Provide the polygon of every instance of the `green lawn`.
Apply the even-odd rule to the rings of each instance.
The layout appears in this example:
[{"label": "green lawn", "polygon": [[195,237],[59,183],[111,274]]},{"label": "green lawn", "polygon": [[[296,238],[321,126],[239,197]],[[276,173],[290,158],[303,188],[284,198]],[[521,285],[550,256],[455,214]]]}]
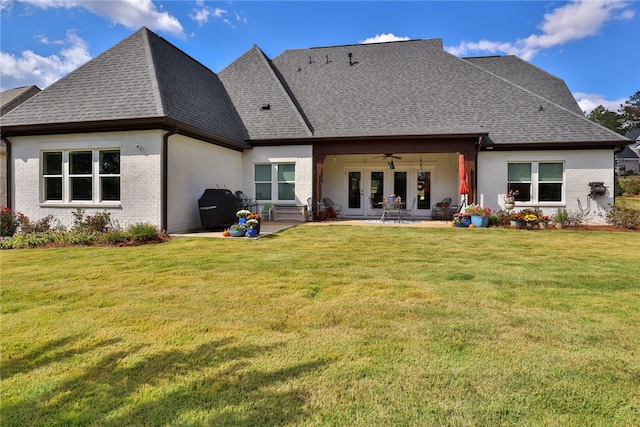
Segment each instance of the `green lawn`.
[{"label": "green lawn", "polygon": [[619,204],[636,209],[640,209],[640,197],[617,197],[616,199],[616,203]]},{"label": "green lawn", "polygon": [[640,233],[565,230],[535,231],[506,229],[410,228],[351,226],[300,226],[265,239],[175,239],[165,244],[136,247],[13,250],[1,252],[2,367],[0,421],[2,426],[201,426],[314,425],[591,426],[637,426],[640,419]]}]

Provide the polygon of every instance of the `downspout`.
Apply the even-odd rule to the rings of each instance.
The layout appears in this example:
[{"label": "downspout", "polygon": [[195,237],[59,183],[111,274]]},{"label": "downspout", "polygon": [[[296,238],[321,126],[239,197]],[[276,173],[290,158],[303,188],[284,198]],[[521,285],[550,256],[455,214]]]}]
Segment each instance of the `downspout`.
[{"label": "downspout", "polygon": [[161,156],[162,156],[161,165],[161,230],[166,233],[168,226],[168,143],[169,137],[178,133],[178,126],[176,125],[174,129],[168,132],[163,136],[163,140]]},{"label": "downspout", "polygon": [[474,189],[474,203],[479,204],[480,201],[478,197],[478,155],[483,143],[483,136],[479,136],[475,151],[474,160],[473,176],[474,181],[473,185]]},{"label": "downspout", "polygon": [[12,209],[12,204],[11,202],[12,198],[12,194],[11,190],[12,186],[11,184],[12,180],[12,171],[11,164],[12,166],[11,153],[11,143],[6,137],[2,136],[2,140],[5,142],[6,146],[6,206]]}]

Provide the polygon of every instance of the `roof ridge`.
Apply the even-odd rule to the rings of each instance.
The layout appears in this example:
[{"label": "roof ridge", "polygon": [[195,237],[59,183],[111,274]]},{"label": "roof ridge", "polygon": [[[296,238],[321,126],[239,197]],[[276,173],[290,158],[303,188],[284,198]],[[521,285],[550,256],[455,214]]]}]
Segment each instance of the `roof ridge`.
[{"label": "roof ridge", "polygon": [[154,55],[151,47],[149,38],[150,34],[156,35],[144,26],[139,31],[141,30],[144,41],[144,49],[146,53],[148,61],[147,61],[150,80],[153,88],[153,96],[156,108],[159,113],[166,116],[167,114],[164,98],[160,84]]},{"label": "roof ridge", "polygon": [[286,81],[282,76],[277,68],[261,49],[255,44],[252,49],[255,49],[259,55],[265,62],[269,71],[284,94],[290,105],[294,110],[299,120],[304,127],[308,136],[313,136],[314,132],[313,127],[304,113],[298,102],[286,83]]}]

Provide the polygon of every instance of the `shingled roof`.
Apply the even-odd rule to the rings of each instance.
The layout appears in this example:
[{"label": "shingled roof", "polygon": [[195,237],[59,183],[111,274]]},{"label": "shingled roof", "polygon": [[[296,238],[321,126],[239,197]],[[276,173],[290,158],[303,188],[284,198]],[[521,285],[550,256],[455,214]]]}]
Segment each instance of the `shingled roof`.
[{"label": "shingled roof", "polygon": [[89,122],[101,129],[133,128],[137,126],[156,127],[160,125],[171,127],[175,126],[208,135],[211,139],[230,142],[242,147],[247,136],[243,125],[228,95],[219,80],[217,75],[145,27],[136,32],[116,45],[50,86],[21,106],[3,117],[3,127],[18,126],[54,128],[66,131],[76,128],[82,123],[81,129],[90,130]]},{"label": "shingled roof", "polygon": [[486,135],[485,143],[505,147],[613,146],[628,143],[625,138],[585,118],[563,81],[515,57],[459,58],[444,51],[441,39],[353,45],[287,50],[271,60],[256,45],[217,75],[151,31],[143,28],[115,46],[55,83],[3,117],[2,130],[50,132],[124,129],[144,126],[169,128],[178,126],[181,131],[241,149],[262,141],[277,143],[343,138],[450,136]]},{"label": "shingled roof", "polygon": [[[285,110],[290,113],[294,104],[306,120],[315,138],[324,138],[421,135],[489,134],[488,143],[498,144],[615,143],[625,138],[586,119],[580,110],[563,81],[515,57],[470,58],[461,59],[444,51],[440,39],[287,50],[272,60],[274,71],[264,67],[254,67],[251,77],[244,77],[246,55],[219,73],[252,137],[267,138],[272,134],[269,128],[280,120]],[[282,91],[272,98],[267,88],[274,85],[274,74],[280,77],[279,83],[292,98],[287,102],[281,102]],[[300,129],[279,129],[278,138],[298,138],[302,136]],[[270,110],[260,112],[263,117],[256,119],[259,104],[270,104]],[[274,116],[271,123],[264,116]]]}]

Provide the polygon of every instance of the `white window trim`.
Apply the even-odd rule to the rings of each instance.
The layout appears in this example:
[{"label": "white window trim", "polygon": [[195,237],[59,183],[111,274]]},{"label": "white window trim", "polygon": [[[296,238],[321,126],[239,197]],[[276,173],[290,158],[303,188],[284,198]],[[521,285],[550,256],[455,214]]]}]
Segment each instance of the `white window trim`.
[{"label": "white window trim", "polygon": [[[274,161],[270,163],[264,163],[258,162],[254,163],[253,171],[254,177],[253,175],[254,192],[255,190],[255,185],[259,183],[270,183],[271,187],[271,200],[255,199],[261,202],[284,204],[290,204],[295,203],[297,199],[297,195],[296,191],[298,174],[298,166],[297,161],[289,160],[285,160],[283,161]],[[287,181],[281,181],[278,179],[279,165],[293,165],[294,167],[295,178],[293,182]],[[255,166],[259,166],[261,165],[269,165],[271,168],[271,181],[257,181],[255,175]],[[294,184],[294,199],[279,199],[279,185],[280,183]]]},{"label": "white window trim", "polygon": [[[50,149],[41,150],[39,158],[40,160],[40,181],[39,198],[41,206],[52,207],[121,207],[121,200],[115,201],[102,201],[100,187],[102,177],[106,177],[121,178],[121,174],[100,174],[99,164],[101,151],[117,151],[121,153],[121,147],[103,147],[99,148]],[[71,177],[92,177],[92,200],[71,201]],[[71,174],[69,156],[70,152],[88,152],[89,150],[92,154],[92,174]],[[62,175],[44,175],[44,153],[62,152]],[[62,200],[46,200],[45,187],[45,177],[62,177]],[[121,199],[122,197],[122,187],[121,188]],[[119,184],[122,186],[122,180]]]},{"label": "white window trim", "polygon": [[[507,186],[511,181],[508,180],[508,165],[517,163],[524,164],[531,164],[531,179],[530,183],[531,187],[531,201],[516,201],[516,206],[521,207],[559,207],[566,206],[566,190],[567,186],[566,177],[566,162],[563,160],[507,160]],[[560,201],[539,201],[538,197],[539,197],[538,193],[540,181],[539,180],[539,163],[561,163],[563,166],[562,183],[562,192]],[[557,183],[557,181],[542,181],[546,183]],[[528,181],[520,181],[524,183]]]}]

